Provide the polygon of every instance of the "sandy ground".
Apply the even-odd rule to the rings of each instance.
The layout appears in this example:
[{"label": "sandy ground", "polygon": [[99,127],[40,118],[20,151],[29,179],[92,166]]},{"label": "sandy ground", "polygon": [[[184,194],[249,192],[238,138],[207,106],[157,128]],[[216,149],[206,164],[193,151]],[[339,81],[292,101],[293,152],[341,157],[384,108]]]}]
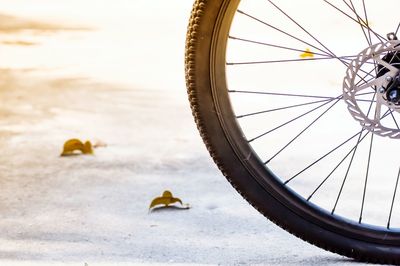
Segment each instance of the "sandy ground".
[{"label": "sandy ground", "polygon": [[[28,263],[73,263],[77,265],[105,265],[125,263],[235,264],[296,264],[300,263],[321,265],[322,260],[327,264],[342,263],[346,260],[308,245],[276,227],[251,208],[229,185],[211,162],[196,132],[183,93],[166,95],[160,91],[96,87],[96,92],[92,91],[86,81],[71,81],[71,88],[60,91],[56,109],[52,109],[37,96],[28,97],[32,107],[25,111],[27,99],[23,96],[23,88],[8,96],[5,106],[10,105],[9,116],[2,124],[6,134],[2,139],[2,158],[1,215],[0,228],[3,233],[0,242],[0,264],[20,261]],[[99,139],[109,144],[107,148],[97,148],[95,156],[58,158],[63,141],[68,138],[77,137]],[[148,206],[152,198],[160,194],[165,189],[169,189],[186,203],[193,205],[190,210],[166,209],[148,213]],[[91,100],[95,112],[87,106],[86,98]],[[36,95],[47,95],[46,84],[41,84],[44,91]]]},{"label": "sandy ground", "polygon": [[[232,265],[353,265],[358,263],[324,251],[305,243],[277,227],[259,214],[238,195],[212,163],[194,126],[186,97],[183,76],[183,52],[185,28],[191,5],[190,1],[173,0],[167,5],[157,1],[162,7],[147,6],[141,1],[135,2],[136,7],[142,6],[134,20],[137,24],[150,22],[149,18],[139,13],[156,14],[147,31],[134,31],[131,36],[119,35],[113,41],[120,41],[126,53],[117,53],[116,48],[107,55],[110,41],[100,42],[96,56],[86,58],[61,55],[50,49],[53,41],[79,42],[74,47],[81,53],[89,53],[89,48],[82,48],[81,32],[71,33],[69,29],[66,37],[50,28],[51,32],[38,35],[2,35],[2,39],[13,40],[24,38],[40,44],[24,47],[8,47],[6,43],[1,50],[4,56],[0,72],[0,148],[0,183],[0,265],[186,265],[209,264]],[[96,149],[94,156],[59,157],[63,142],[74,137],[105,142],[109,146]],[[190,210],[162,209],[149,213],[148,209],[151,199],[161,194],[166,188],[192,206]],[[26,15],[19,5],[25,1],[17,2],[5,11],[16,16]],[[84,15],[79,16],[79,9],[75,15],[82,20],[84,31],[94,26],[85,22]],[[103,33],[98,31],[91,38],[99,41]],[[36,7],[39,18],[48,11]],[[126,1],[116,1],[121,9]],[[54,56],[55,60],[39,60],[44,57],[48,58]],[[71,9],[79,2],[71,1]],[[58,7],[49,5],[56,13]],[[60,27],[61,32],[69,27]]]}]

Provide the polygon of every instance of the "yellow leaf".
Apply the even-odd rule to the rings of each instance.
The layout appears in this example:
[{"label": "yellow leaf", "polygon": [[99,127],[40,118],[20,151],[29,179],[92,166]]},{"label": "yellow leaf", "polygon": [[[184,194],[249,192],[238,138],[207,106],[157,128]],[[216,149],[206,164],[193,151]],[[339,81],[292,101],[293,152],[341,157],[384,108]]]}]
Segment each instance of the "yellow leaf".
[{"label": "yellow leaf", "polygon": [[309,48],[308,48],[303,52],[305,53],[300,54],[300,58],[312,58],[314,57],[314,53],[311,52]]},{"label": "yellow leaf", "polygon": [[65,156],[74,154],[76,151],[80,151],[83,154],[93,154],[93,150],[92,145],[90,141],[87,141],[84,143],[78,139],[70,139],[64,143],[63,150],[63,151],[61,154],[61,156]]},{"label": "yellow leaf", "polygon": [[[173,197],[172,193],[169,191],[167,190],[163,192],[162,196],[154,198],[151,203],[149,207],[149,209],[151,209],[156,206],[159,205],[163,205],[163,207],[167,207],[172,204],[176,203],[180,203],[183,206],[181,199]],[[186,208],[189,208],[188,205],[185,205]]]}]

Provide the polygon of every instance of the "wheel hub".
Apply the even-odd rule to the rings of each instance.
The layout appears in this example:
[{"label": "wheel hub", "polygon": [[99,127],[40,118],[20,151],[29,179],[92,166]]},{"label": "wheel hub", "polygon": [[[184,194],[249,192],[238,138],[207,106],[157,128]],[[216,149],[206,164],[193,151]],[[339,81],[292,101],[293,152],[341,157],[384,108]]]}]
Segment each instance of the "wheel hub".
[{"label": "wheel hub", "polygon": [[[360,123],[362,127],[380,136],[387,136],[393,138],[400,138],[400,129],[396,127],[387,126],[382,123],[386,116],[391,115],[394,111],[400,113],[400,41],[396,38],[383,43],[379,43],[371,46],[365,49],[349,64],[343,84],[343,98],[347,104],[347,108],[354,119]],[[360,97],[365,94],[369,94],[373,95],[369,108],[363,110],[360,106],[361,102]],[[370,72],[371,66],[373,67]]]},{"label": "wheel hub", "polygon": [[[389,82],[389,83],[386,88],[381,88],[380,93],[384,93],[386,94],[382,96],[386,101],[391,103],[395,105],[400,105],[400,78],[398,73],[397,75],[393,80],[390,75],[387,78]],[[400,69],[400,53],[394,52],[389,52],[389,53],[382,57],[382,60],[393,66],[394,66],[399,69]],[[380,63],[378,66],[378,71],[377,78],[383,76],[389,72],[389,70],[382,65]]]},{"label": "wheel hub", "polygon": [[400,78],[398,74],[395,78],[395,80],[391,82],[392,83],[388,85],[388,88],[385,97],[387,101],[395,105],[399,105],[400,101]]}]

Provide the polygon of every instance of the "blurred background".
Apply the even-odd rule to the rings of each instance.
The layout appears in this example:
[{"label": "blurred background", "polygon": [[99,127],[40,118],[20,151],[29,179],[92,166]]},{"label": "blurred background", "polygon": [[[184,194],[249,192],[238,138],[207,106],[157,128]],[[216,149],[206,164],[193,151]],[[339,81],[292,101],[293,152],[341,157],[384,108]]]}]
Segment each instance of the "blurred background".
[{"label": "blurred background", "polygon": [[[185,29],[191,5],[191,1],[173,1],[169,2],[156,0],[150,4],[145,1],[126,1],[122,0],[112,1],[56,1],[48,0],[42,1],[38,4],[31,1],[19,0],[1,2],[1,49],[2,67],[23,70],[46,71],[48,76],[53,75],[90,78],[104,82],[112,82],[126,85],[166,89],[176,88],[183,85],[182,77],[176,73],[178,69],[182,70]],[[158,73],[156,78],[153,73]]]}]

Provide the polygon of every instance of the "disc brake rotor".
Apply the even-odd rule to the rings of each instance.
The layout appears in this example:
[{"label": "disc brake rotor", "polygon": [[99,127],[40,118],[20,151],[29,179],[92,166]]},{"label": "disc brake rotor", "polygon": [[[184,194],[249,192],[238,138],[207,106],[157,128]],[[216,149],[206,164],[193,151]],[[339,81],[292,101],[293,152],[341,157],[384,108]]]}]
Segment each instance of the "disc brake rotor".
[{"label": "disc brake rotor", "polygon": [[[343,98],[347,105],[348,110],[354,119],[360,123],[362,127],[378,135],[393,138],[400,138],[400,129],[396,126],[383,125],[382,120],[393,112],[400,112],[400,63],[398,59],[400,55],[400,41],[396,40],[390,40],[384,43],[379,43],[369,47],[364,50],[349,64],[343,84]],[[360,96],[369,92],[374,94],[368,113],[364,111],[360,107],[361,102]],[[373,71],[365,71],[366,67],[374,65]],[[382,107],[387,107],[387,111],[383,112]],[[373,110],[371,115],[369,110]]]}]

